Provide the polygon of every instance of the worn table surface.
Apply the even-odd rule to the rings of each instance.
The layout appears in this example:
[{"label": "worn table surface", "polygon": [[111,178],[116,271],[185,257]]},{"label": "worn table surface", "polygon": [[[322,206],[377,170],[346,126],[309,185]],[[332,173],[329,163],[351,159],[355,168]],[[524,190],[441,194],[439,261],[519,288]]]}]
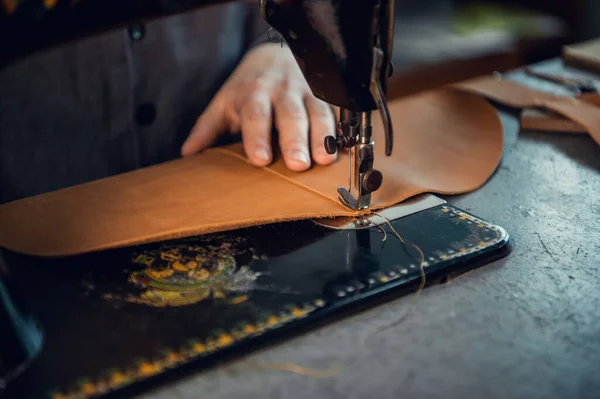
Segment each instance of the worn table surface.
[{"label": "worn table surface", "polygon": [[[400,298],[208,371],[188,376],[139,396],[145,399],[172,398],[319,398],[353,398],[374,396],[384,398],[599,398],[600,384],[597,368],[600,364],[600,157],[600,147],[586,135],[520,132],[515,114],[505,113],[503,117],[506,134],[504,160],[493,178],[480,190],[465,196],[449,198],[456,206],[504,226],[512,236],[513,252],[503,260],[478,269],[446,285],[431,287],[422,293],[411,316],[393,328],[381,333],[361,349],[360,344],[365,336],[404,314],[413,304],[413,297]],[[358,347],[359,355],[356,363],[335,377],[320,379],[285,372],[256,369],[255,363],[292,363],[319,368],[333,367],[351,359]],[[563,68],[558,60],[540,66],[557,72]],[[541,88],[539,80],[528,78],[529,83]],[[525,79],[523,74],[516,73],[516,79]]]}]

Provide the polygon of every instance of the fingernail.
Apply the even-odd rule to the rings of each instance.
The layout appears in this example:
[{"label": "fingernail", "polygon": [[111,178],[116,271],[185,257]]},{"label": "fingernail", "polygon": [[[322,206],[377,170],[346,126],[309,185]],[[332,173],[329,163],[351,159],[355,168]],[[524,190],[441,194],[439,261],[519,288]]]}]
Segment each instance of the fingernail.
[{"label": "fingernail", "polygon": [[262,161],[268,161],[270,160],[270,156],[268,152],[265,148],[260,148],[255,151],[255,156],[257,160]]},{"label": "fingernail", "polygon": [[307,164],[310,162],[306,153],[302,151],[295,151],[290,154],[291,161],[292,160],[303,164]]}]

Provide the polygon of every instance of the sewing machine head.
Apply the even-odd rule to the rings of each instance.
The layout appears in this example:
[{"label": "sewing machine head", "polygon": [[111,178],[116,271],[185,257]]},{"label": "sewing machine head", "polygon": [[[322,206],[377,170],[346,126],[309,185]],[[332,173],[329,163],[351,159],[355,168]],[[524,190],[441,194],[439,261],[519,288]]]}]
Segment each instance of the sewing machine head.
[{"label": "sewing machine head", "polygon": [[283,36],[294,55],[314,95],[324,101],[340,107],[340,118],[336,137],[326,137],[325,148],[331,155],[341,149],[347,149],[349,157],[349,178],[348,187],[338,187],[339,199],[344,205],[354,210],[369,208],[372,193],[379,189],[383,181],[383,174],[374,168],[374,142],[372,138],[371,112],[379,109],[384,124],[386,156],[391,155],[393,146],[393,132],[385,95],[387,80],[392,72],[391,58],[393,43],[394,11],[394,0],[260,0],[260,7],[266,21]]}]

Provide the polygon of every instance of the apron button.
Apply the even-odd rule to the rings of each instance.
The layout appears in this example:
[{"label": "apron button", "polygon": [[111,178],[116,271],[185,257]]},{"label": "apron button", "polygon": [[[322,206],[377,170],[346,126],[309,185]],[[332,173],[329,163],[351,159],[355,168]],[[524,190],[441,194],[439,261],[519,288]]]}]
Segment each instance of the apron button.
[{"label": "apron button", "polygon": [[144,103],[140,105],[135,114],[135,119],[138,124],[142,126],[147,126],[151,125],[154,121],[156,117],[156,107],[151,103]]},{"label": "apron button", "polygon": [[128,33],[131,40],[135,41],[139,41],[143,39],[145,35],[145,26],[143,25],[135,25],[128,27]]}]

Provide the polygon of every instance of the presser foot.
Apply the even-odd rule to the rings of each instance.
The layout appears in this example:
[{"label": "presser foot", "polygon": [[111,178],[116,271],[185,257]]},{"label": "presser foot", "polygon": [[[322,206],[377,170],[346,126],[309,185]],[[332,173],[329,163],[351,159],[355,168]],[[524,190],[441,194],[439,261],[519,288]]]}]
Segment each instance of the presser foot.
[{"label": "presser foot", "polygon": [[356,199],[345,187],[338,187],[337,191],[339,195],[338,200],[345,206],[355,211],[367,209],[370,205],[371,197],[371,193],[360,195]]},{"label": "presser foot", "polygon": [[338,187],[339,200],[345,206],[355,211],[363,210],[370,207],[372,194],[381,187],[383,180],[383,176],[381,172],[373,168],[374,164],[374,143],[371,138],[371,132],[370,117],[363,117],[363,123],[361,123],[361,134],[359,137],[359,143],[352,148],[349,169],[349,188]]}]

